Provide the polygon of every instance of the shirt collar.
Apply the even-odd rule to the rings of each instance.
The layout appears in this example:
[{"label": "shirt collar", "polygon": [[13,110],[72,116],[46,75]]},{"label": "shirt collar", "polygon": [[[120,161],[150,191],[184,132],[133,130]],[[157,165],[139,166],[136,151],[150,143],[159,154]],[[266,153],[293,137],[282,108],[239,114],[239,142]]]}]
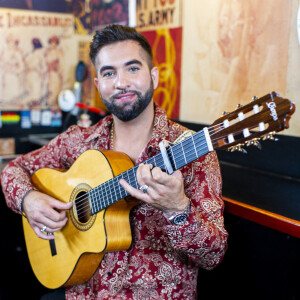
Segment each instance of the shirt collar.
[{"label": "shirt collar", "polygon": [[[165,111],[161,108],[154,102],[155,116],[154,114],[153,130],[152,135],[148,144],[148,147],[154,149],[159,150],[159,142],[163,140],[169,140],[169,125],[167,116]],[[95,140],[101,136],[106,136],[107,138],[103,146],[105,149],[109,149],[110,131],[112,124],[113,119],[111,114],[100,121],[98,121],[102,123],[91,127],[92,132],[89,131],[89,135],[86,139],[86,142],[91,142],[89,141]]]},{"label": "shirt collar", "polygon": [[155,103],[154,102],[155,110],[155,114],[154,119],[152,136],[151,137],[148,146],[155,149],[159,150],[159,142],[163,140],[169,140],[169,124],[166,112]]},{"label": "shirt collar", "polygon": [[97,124],[91,127],[90,126],[91,131],[89,131],[89,135],[86,139],[86,142],[90,142],[90,141],[98,139],[100,137],[106,136],[107,137],[104,147],[106,149],[108,149],[110,134],[110,130],[112,123],[112,115],[109,115],[104,118],[105,119],[100,120]]}]

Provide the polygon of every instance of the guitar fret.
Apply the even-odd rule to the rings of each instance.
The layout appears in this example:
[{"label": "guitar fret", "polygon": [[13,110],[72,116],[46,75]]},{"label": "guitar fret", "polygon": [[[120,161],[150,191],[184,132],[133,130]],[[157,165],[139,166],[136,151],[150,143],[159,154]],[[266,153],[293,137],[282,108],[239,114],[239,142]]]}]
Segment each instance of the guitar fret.
[{"label": "guitar fret", "polygon": [[[116,197],[117,195],[116,199],[119,199],[121,196],[121,184],[120,186],[119,182],[117,182],[117,193]],[[120,175],[119,177],[121,177]]]},{"label": "guitar fret", "polygon": [[[109,202],[108,193],[108,185],[109,181],[107,182],[103,185],[104,193],[105,191],[104,199],[103,197],[104,203],[102,204],[107,205],[109,204],[108,200]],[[102,209],[102,207],[100,204],[100,208]],[[112,195],[111,196],[112,198]]]},{"label": "guitar fret", "polygon": [[204,131],[202,131],[195,134],[195,139],[194,139],[196,147],[196,149],[198,149],[197,153],[197,157],[200,157],[209,152],[205,136],[203,132]]},{"label": "guitar fret", "polygon": [[[121,186],[118,181],[122,178],[124,179],[132,186],[138,189],[139,185],[136,177],[136,173],[138,166],[134,166],[134,167],[111,179],[90,191],[91,207],[91,214],[94,214],[103,209],[123,198],[129,195]],[[175,170],[179,169],[189,163],[209,152],[209,151],[204,133],[201,131],[166,149],[169,156],[171,164],[174,169]],[[158,167],[165,171],[167,170],[161,152],[145,161],[144,164],[151,164],[155,167]]]},{"label": "guitar fret", "polygon": [[195,151],[194,154],[196,157],[199,157],[199,154],[197,150],[198,149],[200,148],[200,145],[198,141],[196,140],[199,140],[198,135],[197,136],[193,136],[191,140],[192,142],[193,147],[191,148]]},{"label": "guitar fret", "polygon": [[182,151],[184,156],[185,164],[187,164],[186,156],[185,156],[183,147],[183,143],[179,143],[181,144]]},{"label": "guitar fret", "polygon": [[195,149],[195,154],[197,154],[197,151],[194,139],[194,136],[192,136],[191,140],[192,140],[194,151]]},{"label": "guitar fret", "polygon": [[[115,187],[115,181],[114,183],[115,180],[112,181],[113,185],[112,183],[113,187],[113,191],[115,195],[114,198],[117,199],[117,195]],[[112,200],[113,200],[113,199],[112,198]]]}]

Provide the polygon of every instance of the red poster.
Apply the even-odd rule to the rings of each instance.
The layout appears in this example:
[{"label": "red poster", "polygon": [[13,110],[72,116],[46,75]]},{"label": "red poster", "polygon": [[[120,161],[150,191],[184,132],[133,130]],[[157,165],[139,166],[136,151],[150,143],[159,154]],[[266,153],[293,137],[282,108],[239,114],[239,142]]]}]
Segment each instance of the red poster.
[{"label": "red poster", "polygon": [[154,31],[146,31],[142,33],[147,39],[152,47],[154,60],[154,64],[159,70],[159,87],[155,90],[154,95],[155,102],[159,104],[164,109],[165,109],[169,118],[175,120],[179,120],[180,98],[181,68],[182,38],[182,27],[169,29],[158,29]]}]

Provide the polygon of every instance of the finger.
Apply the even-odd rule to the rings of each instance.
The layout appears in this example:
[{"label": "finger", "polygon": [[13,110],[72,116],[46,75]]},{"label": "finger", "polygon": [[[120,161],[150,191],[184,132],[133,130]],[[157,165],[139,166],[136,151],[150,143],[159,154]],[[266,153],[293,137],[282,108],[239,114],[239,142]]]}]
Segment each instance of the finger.
[{"label": "finger", "polygon": [[169,180],[169,176],[171,176],[165,172],[163,172],[160,168],[156,167],[154,168],[153,168],[152,172],[152,176],[153,180],[157,183],[165,185],[164,184]]},{"label": "finger", "polygon": [[136,189],[129,184],[123,179],[122,178],[119,182],[120,184],[132,197],[145,201],[148,196],[143,192],[140,190]]},{"label": "finger", "polygon": [[33,229],[37,236],[42,239],[46,240],[50,240],[55,238],[56,237],[52,234],[47,234],[47,232],[43,233],[40,229],[39,227],[35,226],[34,225]]},{"label": "finger", "polygon": [[183,179],[183,178],[182,174],[180,170],[177,170],[171,175],[181,180]]},{"label": "finger", "polygon": [[37,227],[39,227],[41,231],[45,225],[46,227],[46,232],[51,233],[60,230],[64,227],[67,222],[67,218],[65,218],[62,220],[58,222],[55,222],[50,219],[46,218],[45,217],[44,221],[36,223]]},{"label": "finger", "polygon": [[73,204],[73,202],[66,202],[66,203],[52,198],[51,205],[54,208],[58,210],[67,210],[71,208]]},{"label": "finger", "polygon": [[58,200],[52,200],[50,203],[50,205],[51,209],[45,211],[45,216],[55,222],[58,222],[64,220],[66,217],[66,210],[70,209],[72,207],[73,203],[74,202],[71,202],[65,203]]},{"label": "finger", "polygon": [[137,180],[140,185],[142,185],[146,183],[149,183],[152,179],[152,175],[151,170],[153,166],[151,165],[153,164],[140,164],[137,171]]}]

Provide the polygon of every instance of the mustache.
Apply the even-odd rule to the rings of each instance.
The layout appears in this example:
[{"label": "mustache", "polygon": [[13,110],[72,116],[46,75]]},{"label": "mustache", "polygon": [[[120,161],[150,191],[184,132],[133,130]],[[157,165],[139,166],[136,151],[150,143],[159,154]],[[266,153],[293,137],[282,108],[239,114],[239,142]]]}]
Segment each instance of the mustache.
[{"label": "mustache", "polygon": [[134,90],[127,89],[123,89],[123,90],[117,92],[112,95],[111,98],[115,98],[127,93],[132,93],[138,95],[139,95],[139,92]]}]

